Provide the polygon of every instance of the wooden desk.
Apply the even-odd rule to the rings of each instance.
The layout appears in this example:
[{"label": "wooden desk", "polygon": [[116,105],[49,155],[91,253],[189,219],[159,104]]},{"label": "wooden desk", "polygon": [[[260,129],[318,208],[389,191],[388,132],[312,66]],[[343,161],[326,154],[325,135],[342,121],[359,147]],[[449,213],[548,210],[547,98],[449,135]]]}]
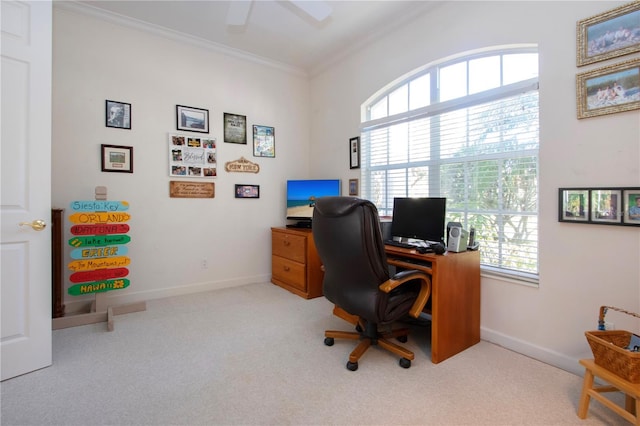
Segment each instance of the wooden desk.
[{"label": "wooden desk", "polygon": [[427,254],[421,254],[414,250],[401,248],[393,246],[385,246],[389,264],[398,267],[423,271],[431,275],[432,279],[432,290],[430,302],[424,311],[431,315],[432,326],[431,343],[432,363],[438,363],[474,345],[480,341],[480,254],[477,250],[458,253],[447,252],[443,255]]}]

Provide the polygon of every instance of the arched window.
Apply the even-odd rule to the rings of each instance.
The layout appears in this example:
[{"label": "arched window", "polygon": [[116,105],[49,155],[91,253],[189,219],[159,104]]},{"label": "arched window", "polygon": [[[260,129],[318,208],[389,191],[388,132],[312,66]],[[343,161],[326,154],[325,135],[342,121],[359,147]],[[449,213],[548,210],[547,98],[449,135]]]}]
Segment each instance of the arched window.
[{"label": "arched window", "polygon": [[536,45],[470,53],[426,66],[386,86],[362,106],[361,140],[361,175],[363,196],[375,203],[382,215],[392,215],[393,197],[447,197],[447,221],[461,222],[465,229],[476,228],[476,241],[480,242],[482,270],[516,276],[527,281],[537,282],[538,266],[538,161],[539,141],[538,56]]}]

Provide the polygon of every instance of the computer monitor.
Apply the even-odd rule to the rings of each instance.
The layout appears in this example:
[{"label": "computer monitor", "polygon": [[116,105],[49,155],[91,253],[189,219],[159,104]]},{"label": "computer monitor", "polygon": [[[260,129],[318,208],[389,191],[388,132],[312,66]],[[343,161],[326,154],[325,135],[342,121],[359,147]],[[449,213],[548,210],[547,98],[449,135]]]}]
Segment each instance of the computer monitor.
[{"label": "computer monitor", "polygon": [[399,237],[403,239],[415,239],[430,242],[444,242],[445,230],[446,198],[433,197],[425,198],[394,198],[393,212],[391,228],[391,234],[394,238]]},{"label": "computer monitor", "polygon": [[288,180],[286,192],[286,218],[289,220],[297,220],[300,226],[309,227],[312,218],[316,199],[325,196],[337,196],[341,195],[341,181],[338,179],[308,179],[306,180]]}]

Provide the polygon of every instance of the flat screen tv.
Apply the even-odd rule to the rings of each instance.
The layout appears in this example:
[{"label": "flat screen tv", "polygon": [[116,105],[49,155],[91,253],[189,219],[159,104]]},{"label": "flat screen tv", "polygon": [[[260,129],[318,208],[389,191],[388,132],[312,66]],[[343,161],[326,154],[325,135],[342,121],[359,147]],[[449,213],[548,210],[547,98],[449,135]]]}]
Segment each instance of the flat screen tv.
[{"label": "flat screen tv", "polygon": [[333,179],[317,180],[309,179],[307,180],[288,180],[286,192],[287,202],[287,219],[300,221],[303,224],[311,221],[313,217],[313,209],[315,205],[315,200],[324,196],[337,196],[341,195],[341,183],[339,179]]},{"label": "flat screen tv", "polygon": [[444,242],[445,230],[446,198],[438,198],[434,197],[426,198],[410,198],[394,198],[393,212],[391,228],[391,233],[392,237],[398,237],[409,240],[413,239],[432,243],[437,242]]}]

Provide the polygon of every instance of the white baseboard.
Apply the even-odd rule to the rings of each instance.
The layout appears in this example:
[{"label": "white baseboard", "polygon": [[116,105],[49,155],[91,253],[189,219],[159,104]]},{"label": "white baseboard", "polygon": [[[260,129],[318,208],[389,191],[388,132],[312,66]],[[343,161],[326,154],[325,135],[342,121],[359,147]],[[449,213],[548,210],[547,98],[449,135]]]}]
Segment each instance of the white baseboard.
[{"label": "white baseboard", "polygon": [[584,374],[584,368],[579,363],[579,359],[586,358],[592,358],[591,354],[583,356],[579,358],[572,358],[566,355],[547,348],[541,347],[530,343],[504,334],[493,330],[481,327],[481,339],[495,344],[529,357],[564,370],[582,377]]}]

